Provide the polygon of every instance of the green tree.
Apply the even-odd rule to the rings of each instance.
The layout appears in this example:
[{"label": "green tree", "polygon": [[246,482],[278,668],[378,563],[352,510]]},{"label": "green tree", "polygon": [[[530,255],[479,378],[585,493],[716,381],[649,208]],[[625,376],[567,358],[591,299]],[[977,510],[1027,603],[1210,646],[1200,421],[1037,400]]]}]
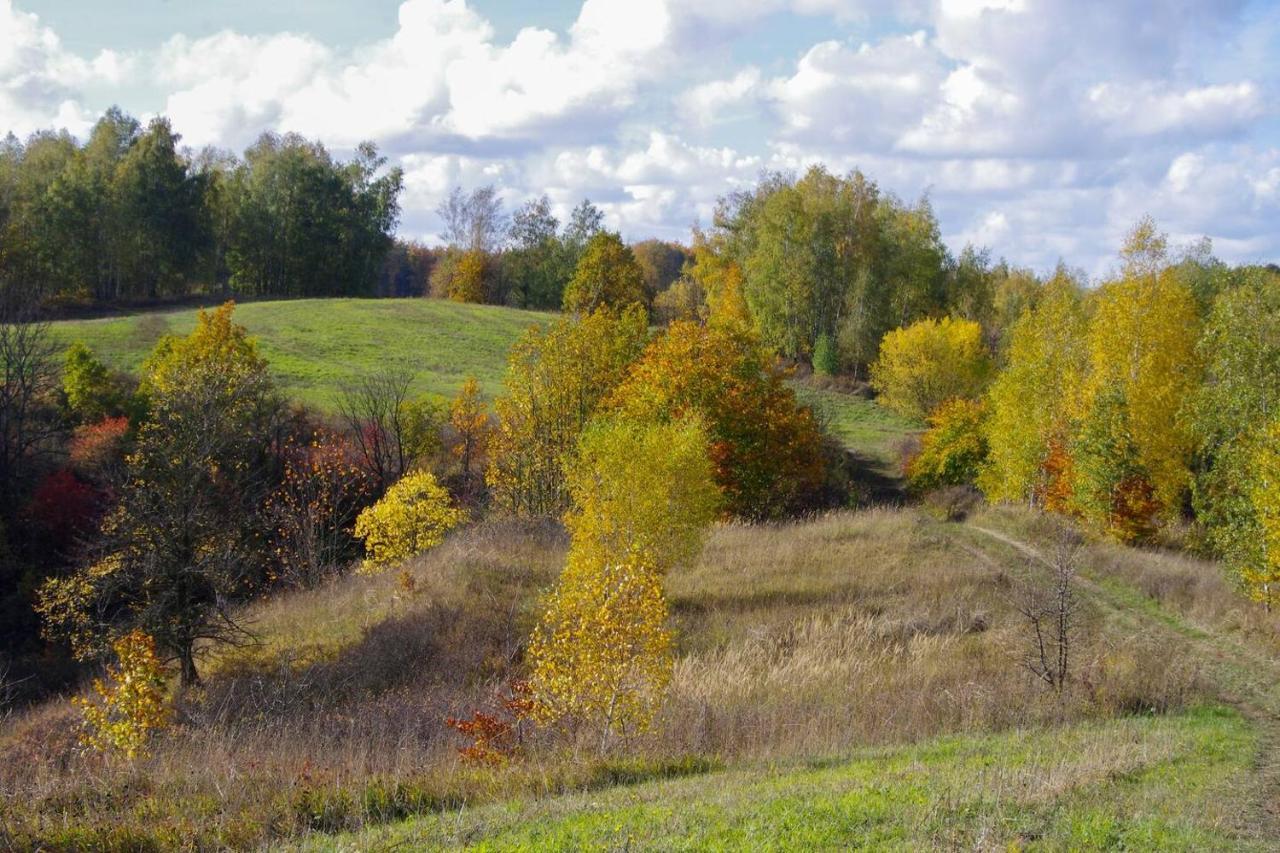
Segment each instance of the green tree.
[{"label": "green tree", "polygon": [[564,310],[572,312],[590,313],[600,308],[624,309],[633,304],[645,304],[643,272],[630,248],[623,243],[619,235],[609,232],[600,232],[590,239],[564,292],[563,299]]}]

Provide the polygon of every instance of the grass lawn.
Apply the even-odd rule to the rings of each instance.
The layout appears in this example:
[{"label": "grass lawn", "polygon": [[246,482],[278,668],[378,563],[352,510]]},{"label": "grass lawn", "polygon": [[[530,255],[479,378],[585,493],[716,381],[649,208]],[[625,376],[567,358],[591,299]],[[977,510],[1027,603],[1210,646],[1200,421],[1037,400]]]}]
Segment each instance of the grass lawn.
[{"label": "grass lawn", "polygon": [[870,400],[856,395],[817,388],[797,382],[791,384],[801,402],[811,406],[827,424],[829,429],[851,449],[877,462],[888,463],[895,461],[895,442],[906,435],[923,429],[922,425],[898,415]]},{"label": "grass lawn", "polygon": [[906,747],[867,749],[846,760],[784,769],[761,767],[592,791],[539,800],[523,799],[422,817],[353,835],[311,838],[304,849],[661,850],[993,849],[1123,849],[1170,850],[1249,849],[1250,843],[1232,796],[1233,787],[1249,773],[1254,734],[1238,713],[1220,708],[1206,708],[1173,717],[1133,717],[1053,729],[941,738]]},{"label": "grass lawn", "polygon": [[[468,375],[475,375],[488,396],[500,392],[508,349],[526,327],[548,321],[548,314],[491,306],[468,305],[429,299],[316,299],[248,303],[237,307],[236,318],[259,340],[261,351],[286,392],[303,403],[331,410],[344,384],[366,373],[390,367],[407,370],[416,376],[415,391],[451,397]],[[88,320],[71,320],[52,323],[52,334],[61,346],[82,340],[112,367],[136,371],[163,333],[184,334],[195,326],[195,309]]]}]

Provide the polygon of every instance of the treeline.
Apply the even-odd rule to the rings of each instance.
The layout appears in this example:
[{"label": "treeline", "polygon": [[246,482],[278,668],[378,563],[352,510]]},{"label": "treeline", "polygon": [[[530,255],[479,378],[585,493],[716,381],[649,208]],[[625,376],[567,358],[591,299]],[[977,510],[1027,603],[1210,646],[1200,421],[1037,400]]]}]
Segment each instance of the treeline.
[{"label": "treeline", "polygon": [[22,143],[10,134],[0,145],[0,286],[13,303],[29,306],[74,303],[138,303],[202,293],[282,297],[375,295],[399,270],[383,270],[399,215],[400,169],[388,169],[372,144],[361,144],[349,162],[336,161],[323,146],[294,134],[264,134],[239,157],[210,148],[195,154],[184,150],[166,118],[153,119],[146,127],[114,107],[102,116],[82,145],[67,132],[41,131]]},{"label": "treeline", "polygon": [[929,422],[921,446],[905,463],[917,491],[976,485],[988,500],[1023,503],[1075,517],[1089,527],[1126,542],[1172,542],[1224,560],[1245,591],[1270,608],[1280,597],[1280,267],[1228,266],[1214,258],[1206,241],[1175,252],[1149,218],[1135,226],[1122,249],[1117,273],[1093,288],[1064,269],[1026,292],[1024,307],[1004,334],[990,337],[979,323],[956,317],[928,319],[887,334],[871,372],[882,403]]}]

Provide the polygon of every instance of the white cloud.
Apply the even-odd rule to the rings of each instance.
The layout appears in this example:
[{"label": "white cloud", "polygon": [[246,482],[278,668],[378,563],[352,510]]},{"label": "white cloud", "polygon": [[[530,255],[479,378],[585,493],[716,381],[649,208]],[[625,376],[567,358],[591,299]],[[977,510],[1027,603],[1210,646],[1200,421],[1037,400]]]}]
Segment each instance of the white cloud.
[{"label": "white cloud", "polygon": [[722,119],[725,111],[756,102],[761,94],[760,87],[762,76],[760,70],[754,66],[748,66],[729,79],[709,81],[693,87],[680,95],[678,102],[680,111],[685,120],[699,126],[706,127]]}]

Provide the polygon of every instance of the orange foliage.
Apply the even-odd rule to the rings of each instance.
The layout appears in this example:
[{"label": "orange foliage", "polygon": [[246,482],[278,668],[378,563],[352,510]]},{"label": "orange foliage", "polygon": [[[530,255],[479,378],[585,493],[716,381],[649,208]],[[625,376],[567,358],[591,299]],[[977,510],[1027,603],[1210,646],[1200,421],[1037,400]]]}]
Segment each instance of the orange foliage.
[{"label": "orange foliage", "polygon": [[1048,452],[1041,466],[1040,475],[1035,490],[1035,501],[1047,511],[1067,515],[1074,514],[1073,497],[1073,461],[1066,445],[1060,438],[1054,438],[1049,441]]},{"label": "orange foliage", "polygon": [[449,717],[445,723],[471,741],[457,750],[467,763],[495,766],[503,764],[519,751],[521,739],[521,723],[532,714],[534,704],[531,695],[531,690],[527,682],[518,680],[511,683],[505,696],[501,697],[498,710],[493,713],[475,711],[469,719]]},{"label": "orange foliage", "polygon": [[606,406],[628,417],[670,419],[694,412],[707,425],[716,480],[724,495],[727,509],[734,515],[757,518],[776,517],[811,506],[821,494],[825,474],[821,434],[812,412],[799,404],[775,363],[743,328],[724,325],[703,326],[690,321],[676,322],[650,344]]}]

